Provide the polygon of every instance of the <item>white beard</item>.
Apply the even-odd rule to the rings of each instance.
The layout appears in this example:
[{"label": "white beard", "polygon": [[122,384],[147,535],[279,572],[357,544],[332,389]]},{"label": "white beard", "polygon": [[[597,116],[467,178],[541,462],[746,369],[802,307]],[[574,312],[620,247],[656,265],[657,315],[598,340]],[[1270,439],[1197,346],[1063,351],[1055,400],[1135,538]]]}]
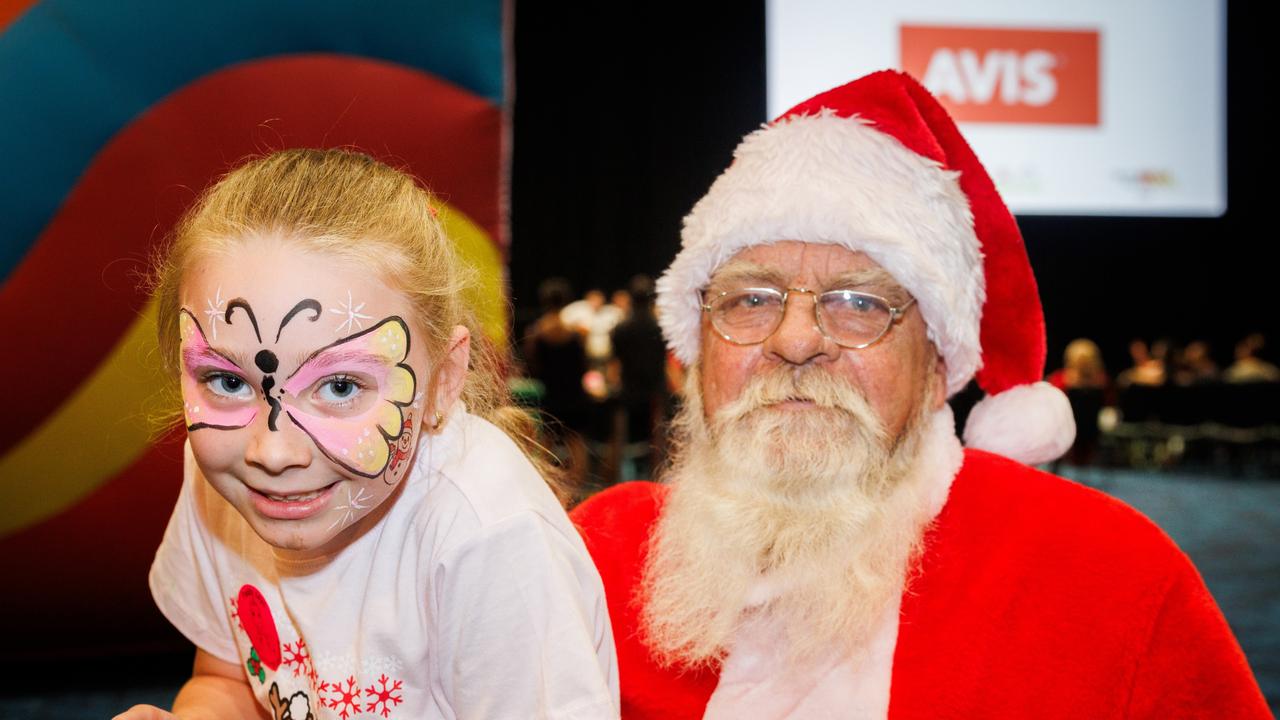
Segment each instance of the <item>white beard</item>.
[{"label": "white beard", "polygon": [[[785,372],[756,377],[740,399],[705,421],[696,371],[687,381],[686,404],[675,422],[676,447],[666,481],[672,486],[653,536],[643,578],[645,638],[662,664],[697,667],[722,660],[762,584],[770,589],[759,608],[782,633],[781,656],[799,665],[834,651],[857,654],[865,647],[888,605],[900,594],[933,513],[934,478],[915,471],[930,413],[923,397],[902,436],[889,443],[874,411],[851,386],[823,371]],[[812,399],[817,407],[801,411],[769,406],[796,397]]]}]

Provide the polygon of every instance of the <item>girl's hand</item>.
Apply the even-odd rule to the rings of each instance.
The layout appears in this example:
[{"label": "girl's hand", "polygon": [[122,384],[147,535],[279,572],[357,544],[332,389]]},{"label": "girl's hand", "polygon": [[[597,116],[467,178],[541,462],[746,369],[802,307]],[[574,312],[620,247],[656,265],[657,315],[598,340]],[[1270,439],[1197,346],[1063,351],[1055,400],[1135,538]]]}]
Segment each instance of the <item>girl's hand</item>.
[{"label": "girl's hand", "polygon": [[157,707],[149,705],[136,705],[122,713],[116,716],[112,720],[168,720],[177,718],[178,717],[169,712]]},{"label": "girl's hand", "polygon": [[219,659],[197,648],[192,676],[179,692],[173,703],[174,713],[149,705],[136,705],[118,716],[113,720],[208,720],[216,718],[251,718],[270,719],[264,708],[259,705],[243,672],[238,666]]}]

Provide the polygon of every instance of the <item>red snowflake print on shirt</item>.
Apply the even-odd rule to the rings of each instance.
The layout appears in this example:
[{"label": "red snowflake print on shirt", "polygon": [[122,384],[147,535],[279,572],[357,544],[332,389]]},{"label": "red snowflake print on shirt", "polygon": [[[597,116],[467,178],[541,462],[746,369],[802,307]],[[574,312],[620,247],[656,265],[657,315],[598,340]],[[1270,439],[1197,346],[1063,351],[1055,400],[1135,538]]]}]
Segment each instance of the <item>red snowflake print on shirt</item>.
[{"label": "red snowflake print on shirt", "polygon": [[244,632],[244,627],[240,620],[238,604],[238,599],[235,597],[230,597],[230,616],[240,630]]},{"label": "red snowflake print on shirt", "polygon": [[335,683],[323,683],[320,691],[332,693],[331,697],[326,698],[322,697],[322,701],[331,709],[338,710],[340,718],[345,720],[353,713],[359,712],[361,690],[353,675],[346,680]]},{"label": "red snowflake print on shirt", "polygon": [[303,676],[307,677],[314,685],[317,678],[317,674],[312,663],[305,639],[301,639],[295,644],[287,643],[282,647],[283,654],[282,665],[292,668],[294,677]]},{"label": "red snowflake print on shirt", "polygon": [[389,717],[391,708],[403,702],[403,697],[399,694],[394,694],[402,688],[402,680],[395,680],[393,684],[388,685],[389,680],[384,673],[378,679],[377,683],[372,685],[365,689],[366,696],[374,699],[367,704],[366,711],[379,713],[385,718]]}]

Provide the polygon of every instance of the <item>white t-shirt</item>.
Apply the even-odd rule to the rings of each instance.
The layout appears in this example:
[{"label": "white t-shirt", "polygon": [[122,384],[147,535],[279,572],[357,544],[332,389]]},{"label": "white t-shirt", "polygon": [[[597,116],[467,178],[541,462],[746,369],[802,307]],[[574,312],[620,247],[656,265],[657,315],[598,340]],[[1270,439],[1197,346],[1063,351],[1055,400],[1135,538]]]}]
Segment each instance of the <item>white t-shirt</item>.
[{"label": "white t-shirt", "polygon": [[453,415],[440,435],[423,435],[415,465],[393,507],[370,529],[333,556],[298,562],[266,544],[201,475],[187,447],[183,488],[149,576],[153,595],[164,615],[200,649],[242,668],[260,703],[278,717],[353,718],[618,718],[618,668],[602,583],[579,535],[541,477],[505,433],[484,420],[461,411]]}]

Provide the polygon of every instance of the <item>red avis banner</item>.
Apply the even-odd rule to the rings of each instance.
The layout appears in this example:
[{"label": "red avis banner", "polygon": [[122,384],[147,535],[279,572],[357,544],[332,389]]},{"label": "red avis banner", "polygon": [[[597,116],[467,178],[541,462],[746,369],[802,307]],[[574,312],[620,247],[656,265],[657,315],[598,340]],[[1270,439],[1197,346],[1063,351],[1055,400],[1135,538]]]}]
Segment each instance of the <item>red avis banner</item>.
[{"label": "red avis banner", "polygon": [[1087,125],[1099,125],[1099,32],[1086,30],[1051,30],[904,25],[900,27],[900,65],[934,93],[958,122]]}]

